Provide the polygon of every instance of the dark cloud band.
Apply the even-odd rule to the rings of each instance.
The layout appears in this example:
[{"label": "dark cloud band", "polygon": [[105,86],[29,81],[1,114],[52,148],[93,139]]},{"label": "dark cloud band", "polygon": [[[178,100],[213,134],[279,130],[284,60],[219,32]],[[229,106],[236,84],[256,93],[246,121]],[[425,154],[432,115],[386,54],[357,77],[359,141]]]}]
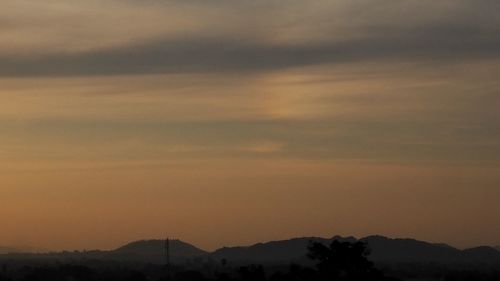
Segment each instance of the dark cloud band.
[{"label": "dark cloud band", "polygon": [[495,31],[477,30],[472,27],[452,27],[434,26],[424,30],[420,29],[395,31],[389,30],[369,35],[364,38],[334,43],[322,44],[278,45],[230,40],[226,38],[199,40],[166,40],[112,49],[94,51],[85,53],[43,56],[34,58],[12,57],[0,57],[0,76],[50,76],[83,75],[136,74],[198,72],[257,72],[320,64],[374,60],[448,60],[457,61],[500,57],[500,38]]}]

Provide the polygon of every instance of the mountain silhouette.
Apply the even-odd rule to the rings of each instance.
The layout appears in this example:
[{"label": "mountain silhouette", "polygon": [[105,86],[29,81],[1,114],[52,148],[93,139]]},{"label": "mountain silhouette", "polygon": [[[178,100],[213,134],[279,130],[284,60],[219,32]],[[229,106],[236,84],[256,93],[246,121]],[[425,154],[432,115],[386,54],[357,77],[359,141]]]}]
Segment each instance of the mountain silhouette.
[{"label": "mountain silhouette", "polygon": [[498,259],[500,255],[499,254],[500,252],[496,249],[491,247],[485,246],[480,246],[482,247],[477,247],[463,250],[462,253],[464,255],[470,260],[482,261],[485,260],[494,260]]},{"label": "mountain silhouette", "polygon": [[328,244],[334,239],[342,241],[347,241],[352,242],[357,240],[353,237],[348,237],[346,238],[338,236],[330,239],[315,237],[310,237],[294,238],[289,240],[273,241],[265,243],[260,243],[246,247],[225,247],[217,250],[210,255],[212,257],[216,259],[225,259],[240,262],[268,262],[276,263],[294,261],[300,261],[306,258],[307,247],[310,242],[318,242],[324,244]]},{"label": "mountain silhouette", "polygon": [[[464,250],[460,250],[446,244],[430,243],[413,239],[394,239],[381,236],[369,236],[358,240],[363,242],[367,243],[370,253],[369,258],[374,261],[379,262],[430,262],[445,263],[468,262],[476,262],[487,263],[491,262],[500,263],[500,252],[491,247],[478,247]],[[327,244],[334,240],[353,242],[358,239],[351,237],[342,237],[337,236],[330,238],[309,237],[255,244],[247,247],[240,247],[222,248],[210,254],[214,258],[221,259],[223,258],[230,261],[262,263],[277,262],[298,262],[306,260],[306,248],[310,241]]]},{"label": "mountain silhouette", "polygon": [[[138,241],[132,242],[109,252],[107,256],[110,258],[124,260],[135,260],[156,263],[161,263],[165,262],[165,240],[142,240]],[[170,255],[172,262],[178,262],[189,258],[207,255],[208,253],[188,243],[178,240],[170,240],[169,244],[170,248]]]},{"label": "mountain silhouette", "polygon": [[367,243],[372,252],[370,258],[376,261],[403,262],[438,262],[442,263],[459,262],[500,262],[500,253],[491,247],[485,246],[478,247],[462,250],[457,249],[446,244],[438,243],[430,243],[413,239],[393,239],[381,236],[370,236],[360,239]]},{"label": "mountain silhouette", "polygon": [[[180,240],[170,240],[170,250],[171,262],[180,263],[193,258],[201,257],[219,261],[224,259],[230,262],[241,263],[283,264],[292,262],[301,264],[311,262],[307,257],[307,248],[311,242],[317,242],[327,245],[336,240],[343,242],[352,242],[361,241],[366,243],[370,252],[369,259],[375,262],[397,263],[404,262],[431,263],[491,263],[500,264],[500,251],[492,247],[483,246],[462,250],[453,247],[446,244],[430,243],[413,239],[395,239],[377,235],[360,238],[335,236],[331,238],[311,237],[294,238],[287,240],[274,241],[247,246],[225,247],[216,250],[210,253]],[[10,252],[14,252],[12,248],[0,248],[3,257],[28,258],[75,259],[87,259],[143,262],[161,264],[165,262],[165,240],[141,240],[132,242],[111,251],[90,251],[56,252],[41,254],[6,254]]]},{"label": "mountain silhouette", "polygon": [[446,244],[435,244],[413,239],[393,239],[382,236],[370,236],[360,239],[360,240],[367,243],[371,253],[370,258],[377,261],[399,261],[403,262],[408,261],[424,261],[441,262],[445,261],[452,262],[458,261],[462,258],[461,251]]},{"label": "mountain silhouette", "polygon": [[[2,258],[21,259],[36,259],[69,260],[95,260],[118,261],[143,262],[147,263],[160,264],[165,263],[165,240],[141,240],[129,243],[114,250],[108,251],[95,250],[87,251],[68,251],[56,252],[34,253],[26,253],[28,252],[18,253],[13,252],[0,254]],[[188,243],[178,240],[170,240],[170,258],[173,263],[181,263],[190,258],[199,257],[208,255],[208,253]]]}]

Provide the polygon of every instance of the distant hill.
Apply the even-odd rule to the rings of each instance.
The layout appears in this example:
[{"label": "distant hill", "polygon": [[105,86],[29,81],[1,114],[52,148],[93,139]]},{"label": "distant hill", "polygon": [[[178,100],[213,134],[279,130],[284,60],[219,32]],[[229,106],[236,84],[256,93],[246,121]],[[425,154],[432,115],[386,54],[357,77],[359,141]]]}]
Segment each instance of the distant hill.
[{"label": "distant hill", "polygon": [[[487,263],[491,262],[500,263],[500,252],[491,247],[480,247],[464,250],[460,250],[445,244],[437,244],[411,239],[393,239],[381,236],[368,236],[359,240],[366,242],[370,251],[370,259],[379,262],[430,262],[445,263],[474,262]],[[348,241],[352,242],[357,240],[352,237],[341,237],[337,236],[332,238],[309,237],[255,244],[247,247],[240,247],[222,248],[212,253],[211,257],[218,259],[224,258],[230,261],[263,263],[276,262],[298,262],[306,260],[308,241],[315,241],[327,244],[334,240]]]},{"label": "distant hill", "polygon": [[[323,243],[329,243],[332,239],[321,238],[317,237],[304,237],[302,238],[296,238],[288,240],[275,241],[264,243],[259,243],[251,246],[243,247],[225,247],[217,250],[209,255],[213,258],[218,259],[226,259],[231,261],[244,262],[270,262],[274,263],[294,261],[299,261],[304,259],[307,254],[307,247],[311,241]],[[348,241],[355,241],[355,238],[351,237],[346,238],[340,237],[335,237],[336,239]]]},{"label": "distant hill", "polygon": [[[57,260],[98,260],[121,261],[142,262],[159,264],[165,262],[165,244],[164,240],[142,240],[129,243],[114,250],[108,251],[93,250],[91,251],[69,251],[57,252],[35,253],[4,253],[0,258],[18,259],[34,259]],[[208,253],[192,245],[179,240],[170,240],[170,253],[171,261],[175,263],[180,263],[185,261],[190,258],[203,256],[207,256]]]},{"label": "distant hill", "polygon": [[442,244],[430,243],[413,239],[393,239],[381,236],[368,236],[359,240],[366,242],[372,252],[370,256],[372,260],[378,261],[397,262],[415,262],[460,263],[474,263],[478,262],[483,263],[500,263],[500,253],[491,247],[485,246],[461,250],[457,249],[446,244]]},{"label": "distant hill", "polygon": [[[106,256],[110,258],[116,259],[137,260],[156,263],[161,263],[165,261],[165,240],[142,240],[129,243],[115,250],[108,252]],[[179,240],[170,240],[170,253],[172,262],[178,262],[190,258],[207,255],[208,253],[192,245]]]},{"label": "distant hill", "polygon": [[393,239],[381,236],[369,236],[359,240],[367,243],[368,246],[371,251],[370,258],[376,261],[399,261],[404,262],[409,261],[444,262],[455,262],[462,259],[461,251],[446,244],[434,244],[422,241],[411,239]]},{"label": "distant hill", "polygon": [[493,248],[497,249],[496,250],[500,251],[500,246],[497,246]]},{"label": "distant hill", "polygon": [[467,249],[462,251],[462,255],[464,255],[467,259],[471,261],[498,260],[500,259],[500,252],[496,249],[492,247],[484,246],[480,246],[482,247],[478,247]]},{"label": "distant hill", "polygon": [[[170,240],[170,247],[171,261],[175,263],[182,263],[188,259],[197,258],[212,259],[218,261],[222,259],[235,263],[306,263],[310,262],[307,257],[307,247],[311,241],[328,244],[333,240],[353,242],[358,241],[356,238],[335,236],[331,238],[307,237],[261,243],[249,246],[229,247],[221,248],[211,253],[205,251],[185,242],[178,240]],[[368,236],[359,240],[367,243],[370,253],[369,258],[375,262],[394,263],[407,262],[430,263],[491,263],[500,264],[500,250],[485,246],[461,250],[445,244],[430,243],[413,239],[395,239],[382,236]],[[56,252],[41,254],[6,254],[16,252],[13,248],[0,248],[0,258],[10,258],[21,259],[25,258],[54,259],[76,259],[130,261],[134,262],[165,263],[164,249],[165,245],[163,240],[142,240],[129,243],[112,251],[90,251]]]}]

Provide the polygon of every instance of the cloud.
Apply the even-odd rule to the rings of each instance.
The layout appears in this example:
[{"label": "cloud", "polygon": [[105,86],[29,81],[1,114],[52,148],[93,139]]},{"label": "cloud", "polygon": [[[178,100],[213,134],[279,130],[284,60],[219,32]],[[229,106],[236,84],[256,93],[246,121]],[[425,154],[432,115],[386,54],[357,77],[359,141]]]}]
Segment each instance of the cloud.
[{"label": "cloud", "polygon": [[500,38],[490,35],[483,37],[458,34],[429,34],[424,32],[420,34],[400,34],[389,36],[381,36],[336,43],[306,46],[283,46],[261,45],[245,42],[230,41],[226,39],[218,40],[163,41],[136,46],[126,47],[75,54],[52,55],[39,58],[1,58],[0,76],[38,76],[91,75],[141,74],[170,73],[219,72],[251,72],[272,71],[296,67],[324,64],[380,60],[385,61],[413,61],[417,60],[454,61],[500,58]]},{"label": "cloud", "polygon": [[[252,4],[236,1],[216,1],[208,3],[197,1],[149,1],[142,3],[134,1],[104,1],[105,5],[100,9],[94,0],[82,5],[72,1],[64,5],[59,1],[54,1],[39,14],[28,8],[27,19],[21,20],[11,18],[3,30],[10,37],[9,42],[19,42],[19,46],[4,42],[0,44],[0,76],[46,76],[213,72],[241,73],[270,71],[321,64],[367,61],[397,61],[420,60],[456,61],[500,58],[499,18],[491,11],[500,8],[497,1],[410,1],[398,2],[386,0],[381,1],[321,1],[304,3],[300,1],[256,1]],[[29,52],[11,53],[26,48]],[[64,14],[75,15],[75,20]],[[36,26],[39,22],[45,23],[42,27]]]},{"label": "cloud", "polygon": [[[54,1],[48,7],[38,4],[39,16],[29,7],[25,19],[7,18],[3,23],[3,29],[15,33],[18,25],[27,30],[35,27],[27,23],[37,23],[44,32],[53,30],[58,36],[47,38],[35,53],[7,53],[0,48],[0,76],[15,76],[1,79],[0,123],[4,129],[3,146],[31,155],[58,155],[52,150],[61,147],[62,158],[76,157],[71,152],[101,157],[110,150],[110,158],[136,158],[189,157],[198,152],[199,157],[215,158],[224,156],[253,157],[252,152],[268,153],[272,157],[320,158],[399,159],[498,160],[498,109],[499,104],[497,74],[500,67],[500,54],[497,19],[493,9],[498,2],[444,1],[261,1],[244,2],[236,1],[105,1],[103,9],[97,10],[97,2]],[[72,28],[88,31],[90,45],[80,48],[62,44],[66,40],[71,43],[75,36],[68,35]],[[96,10],[96,22],[81,23]],[[197,18],[197,23],[185,25],[180,22]],[[135,20],[142,23],[126,32]],[[64,23],[59,30],[55,25],[63,17]],[[177,26],[168,16],[175,13]],[[123,20],[130,14],[134,14],[130,22]],[[142,145],[153,148],[144,152]],[[100,33],[101,25],[109,28]]]}]

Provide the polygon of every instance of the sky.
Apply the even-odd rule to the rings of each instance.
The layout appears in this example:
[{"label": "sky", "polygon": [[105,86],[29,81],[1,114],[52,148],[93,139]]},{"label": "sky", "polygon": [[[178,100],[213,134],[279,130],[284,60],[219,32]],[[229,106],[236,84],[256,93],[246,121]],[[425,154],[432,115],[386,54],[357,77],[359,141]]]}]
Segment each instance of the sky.
[{"label": "sky", "polygon": [[132,240],[172,236],[207,249],[301,236],[366,235],[377,234],[449,243],[460,248],[482,245],[500,245],[500,79],[500,2],[495,0],[349,0],[256,0],[252,1],[226,0],[90,0],[0,1],[0,242],[0,246],[25,246],[40,249],[112,249]]}]

